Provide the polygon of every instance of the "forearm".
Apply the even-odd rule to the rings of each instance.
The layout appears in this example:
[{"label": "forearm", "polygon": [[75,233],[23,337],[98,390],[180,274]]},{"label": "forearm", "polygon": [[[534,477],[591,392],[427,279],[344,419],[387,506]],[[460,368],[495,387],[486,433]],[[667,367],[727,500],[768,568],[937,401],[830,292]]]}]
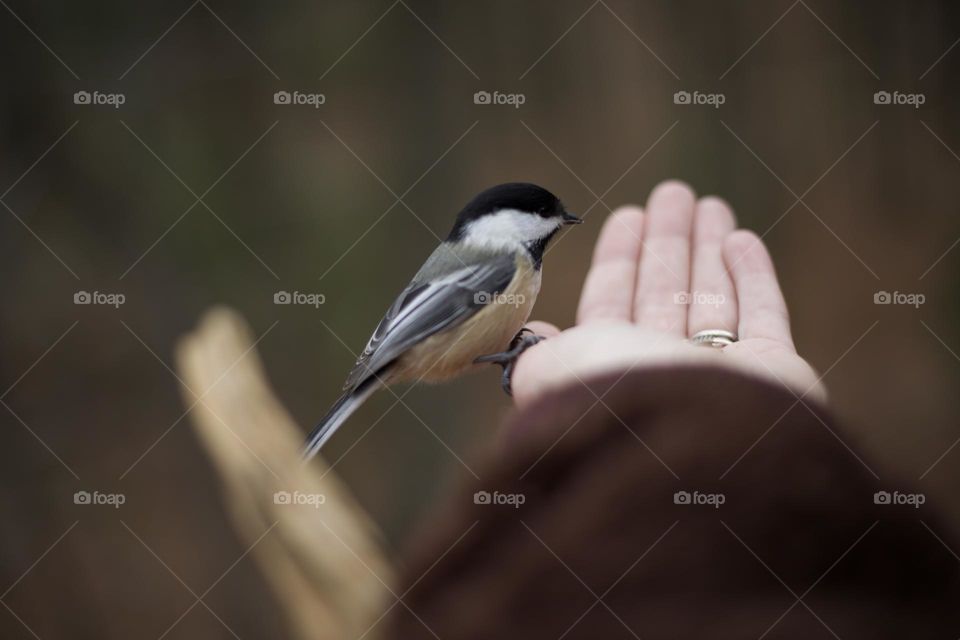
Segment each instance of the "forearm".
[{"label": "forearm", "polygon": [[[508,420],[496,451],[478,471],[482,480],[463,490],[415,544],[405,588],[417,583],[404,601],[441,637],[558,637],[601,596],[617,616],[599,606],[565,637],[618,637],[626,633],[624,624],[643,638],[644,630],[675,637],[760,636],[813,584],[809,603],[836,632],[883,637],[947,623],[958,592],[958,566],[918,519],[951,538],[932,510],[873,504],[873,493],[881,488],[852,441],[823,410],[781,388],[715,368],[672,368],[602,376],[549,393]],[[800,608],[777,623],[777,632],[801,638],[825,632],[817,618]],[[425,628],[408,614],[399,615],[402,638],[415,637]],[[496,496],[505,504],[474,504],[477,490]],[[905,590],[913,593],[914,601],[901,598]]]}]

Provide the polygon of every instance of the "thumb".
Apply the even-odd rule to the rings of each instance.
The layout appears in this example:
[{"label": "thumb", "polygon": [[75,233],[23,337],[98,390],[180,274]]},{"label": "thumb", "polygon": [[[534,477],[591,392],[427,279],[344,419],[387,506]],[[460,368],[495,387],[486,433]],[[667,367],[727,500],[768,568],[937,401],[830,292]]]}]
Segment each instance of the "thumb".
[{"label": "thumb", "polygon": [[548,338],[558,335],[561,331],[554,325],[550,323],[542,321],[529,321],[525,327],[527,329],[531,331],[536,335]]}]

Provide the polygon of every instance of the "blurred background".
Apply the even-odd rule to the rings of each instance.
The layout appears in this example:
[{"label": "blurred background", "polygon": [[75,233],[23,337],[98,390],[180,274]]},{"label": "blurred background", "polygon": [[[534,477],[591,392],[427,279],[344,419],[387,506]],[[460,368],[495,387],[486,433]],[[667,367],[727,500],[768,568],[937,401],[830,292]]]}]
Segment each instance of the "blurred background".
[{"label": "blurred background", "polygon": [[[217,479],[194,435],[172,371],[174,344],[212,304],[237,308],[254,327],[273,386],[305,431],[325,411],[381,314],[475,192],[498,182],[521,180],[545,185],[588,221],[557,241],[546,261],[544,285],[535,316],[563,326],[571,323],[594,239],[611,207],[642,202],[656,182],[675,177],[733,204],[742,225],[765,235],[781,275],[800,352],[825,374],[833,409],[848,428],[843,443],[862,448],[882,481],[913,480],[960,524],[960,418],[960,214],[959,6],[945,1],[864,3],[598,0],[470,3],[398,2],[176,3],[81,3],[4,0],[0,9],[0,260],[5,302],[0,308],[3,525],[0,531],[0,634],[3,638],[218,637],[269,638],[285,634],[278,607],[227,520]],[[466,466],[510,408],[493,369],[448,385],[375,396],[330,443],[327,456],[398,550],[434,500],[470,474]],[[120,508],[74,504],[75,491],[123,494]],[[273,303],[280,291],[323,295],[323,305]],[[889,292],[894,304],[874,304],[879,292]],[[92,304],[74,304],[78,292],[88,292]]]}]

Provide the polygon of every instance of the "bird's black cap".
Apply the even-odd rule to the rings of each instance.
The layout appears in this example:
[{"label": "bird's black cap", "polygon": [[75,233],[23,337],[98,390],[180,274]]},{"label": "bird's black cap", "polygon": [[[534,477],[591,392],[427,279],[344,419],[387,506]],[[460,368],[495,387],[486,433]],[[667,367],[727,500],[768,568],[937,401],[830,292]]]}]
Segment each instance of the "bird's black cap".
[{"label": "bird's black cap", "polygon": [[566,222],[574,222],[572,214],[566,212],[561,202],[554,194],[535,184],[518,182],[501,184],[484,190],[472,199],[459,213],[449,239],[454,240],[458,239],[467,224],[485,215],[504,209],[514,209],[545,217],[563,216]]}]

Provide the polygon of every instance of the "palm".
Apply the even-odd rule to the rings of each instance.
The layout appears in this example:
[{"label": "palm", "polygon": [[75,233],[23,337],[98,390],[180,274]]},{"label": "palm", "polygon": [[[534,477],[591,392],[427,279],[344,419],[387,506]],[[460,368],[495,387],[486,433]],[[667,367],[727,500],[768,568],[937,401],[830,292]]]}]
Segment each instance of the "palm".
[{"label": "palm", "polygon": [[[715,198],[696,199],[687,186],[670,181],[654,189],[644,213],[637,207],[623,207],[610,216],[599,238],[580,301],[577,325],[562,332],[547,323],[532,322],[530,328],[550,339],[526,351],[518,362],[513,377],[513,388],[518,404],[527,404],[548,389],[604,372],[627,371],[648,366],[704,363],[729,366],[788,387],[801,398],[805,395],[822,399],[825,393],[814,370],[795,352],[785,305],[769,255],[759,238],[747,231],[736,231],[734,215],[725,203]],[[692,345],[686,338],[704,329],[721,329],[738,333],[740,340],[722,350]]]}]

